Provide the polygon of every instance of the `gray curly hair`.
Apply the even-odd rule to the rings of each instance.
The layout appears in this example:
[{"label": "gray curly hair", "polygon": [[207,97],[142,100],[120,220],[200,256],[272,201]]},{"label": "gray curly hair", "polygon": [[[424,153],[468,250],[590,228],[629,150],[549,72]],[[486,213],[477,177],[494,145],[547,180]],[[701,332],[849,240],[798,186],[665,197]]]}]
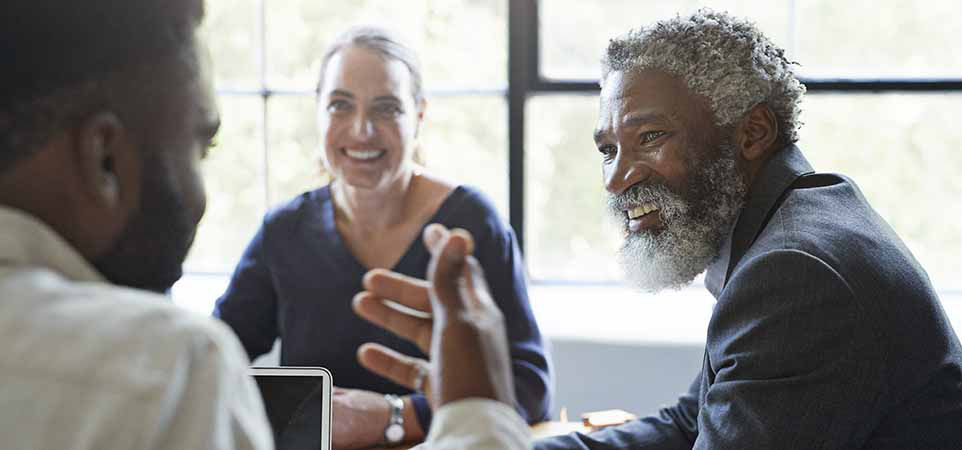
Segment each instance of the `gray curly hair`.
[{"label": "gray curly hair", "polygon": [[692,92],[709,99],[716,125],[725,127],[733,125],[755,106],[761,103],[768,105],[775,114],[779,129],[779,144],[795,143],[798,139],[800,104],[805,88],[796,77],[792,66],[798,64],[787,59],[784,51],[764,36],[752,22],[708,9],[700,9],[687,18],[679,16],[631,31],[610,41],[602,61],[602,83],[611,72],[637,71],[649,69],[660,70],[683,78]]}]

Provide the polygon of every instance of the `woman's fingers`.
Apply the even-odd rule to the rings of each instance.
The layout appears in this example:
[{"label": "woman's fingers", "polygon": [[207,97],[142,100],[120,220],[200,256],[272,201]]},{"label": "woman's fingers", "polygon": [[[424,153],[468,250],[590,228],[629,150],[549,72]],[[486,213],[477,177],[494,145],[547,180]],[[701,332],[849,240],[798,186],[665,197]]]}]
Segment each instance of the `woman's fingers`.
[{"label": "woman's fingers", "polygon": [[419,317],[398,310],[387,305],[382,298],[370,292],[362,292],[353,297],[353,308],[359,316],[416,344],[423,353],[428,354],[430,349],[432,332],[432,319]]}]

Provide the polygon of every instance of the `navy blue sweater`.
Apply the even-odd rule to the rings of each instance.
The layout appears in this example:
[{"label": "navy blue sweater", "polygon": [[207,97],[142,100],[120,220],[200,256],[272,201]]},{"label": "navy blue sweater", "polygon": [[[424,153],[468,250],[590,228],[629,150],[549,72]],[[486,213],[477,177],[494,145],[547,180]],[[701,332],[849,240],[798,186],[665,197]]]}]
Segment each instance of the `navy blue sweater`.
[{"label": "navy blue sweater", "polygon": [[[410,356],[425,357],[414,345],[358,317],[351,309],[351,298],[361,290],[361,280],[367,269],[358,262],[336,230],[333,205],[329,186],[302,194],[267,214],[260,229],[249,244],[235,270],[227,290],[217,302],[213,314],[234,329],[252,359],[269,351],[277,338],[282,339],[280,364],[296,366],[322,366],[330,369],[336,386],[405,395],[412,391],[367,371],[357,362],[356,351],[363,342],[378,342]],[[528,303],[524,267],[513,232],[498,216],[490,201],[477,190],[462,186],[451,192],[428,223],[440,223],[450,228],[462,228],[471,232],[476,242],[475,255],[483,268],[493,297],[503,312],[507,327],[519,413],[531,423],[547,419],[550,400],[550,376],[547,356],[540,333]],[[424,279],[430,256],[419,235],[392,270],[399,273]],[[430,427],[431,410],[422,394],[414,394],[414,404],[420,423],[425,431]]]}]

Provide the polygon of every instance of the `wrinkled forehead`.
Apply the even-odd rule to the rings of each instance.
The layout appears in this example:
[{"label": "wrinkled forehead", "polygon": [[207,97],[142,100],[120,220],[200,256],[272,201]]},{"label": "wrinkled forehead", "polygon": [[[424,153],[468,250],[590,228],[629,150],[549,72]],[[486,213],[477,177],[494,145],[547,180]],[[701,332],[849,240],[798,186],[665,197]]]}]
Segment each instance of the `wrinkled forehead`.
[{"label": "wrinkled forehead", "polygon": [[600,97],[599,126],[616,127],[627,119],[640,114],[658,116],[677,121],[688,121],[706,113],[710,114],[707,100],[692,93],[683,79],[678,76],[654,69],[645,70],[613,71],[603,80]]}]

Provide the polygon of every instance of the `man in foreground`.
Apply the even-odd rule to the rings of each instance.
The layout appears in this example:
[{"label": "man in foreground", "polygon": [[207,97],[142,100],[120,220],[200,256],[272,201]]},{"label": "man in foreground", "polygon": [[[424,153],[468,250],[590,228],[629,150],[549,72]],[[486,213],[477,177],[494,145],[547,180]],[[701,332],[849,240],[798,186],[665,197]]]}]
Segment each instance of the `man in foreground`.
[{"label": "man in foreground", "polygon": [[[703,368],[679,403],[648,417],[590,435],[576,434],[539,441],[538,449],[679,448],[718,449],[907,448],[962,449],[962,349],[941,308],[926,274],[888,225],[871,208],[852,181],[840,175],[814,173],[796,145],[801,87],[783,53],[750,23],[708,10],[665,21],[612,40],[603,61],[601,107],[595,136],[612,211],[625,226],[625,242],[619,255],[632,282],[649,291],[682,286],[707,269],[706,286],[718,301],[709,324]],[[524,431],[510,412],[496,405],[510,380],[504,373],[497,315],[470,305],[487,305],[484,284],[475,282],[469,258],[446,258],[438,251],[429,285],[382,272],[371,273],[355,307],[361,315],[427,347],[433,325],[432,363],[401,358],[384,348],[366,347],[359,357],[372,369],[410,387],[424,367],[432,370],[432,391],[440,407],[428,444],[432,448],[524,448]],[[380,298],[393,298],[418,308],[434,307],[435,324],[404,317],[380,304]]]},{"label": "man in foreground", "polygon": [[8,0],[0,6],[0,182],[0,435],[5,449],[270,449],[274,444],[257,389],[247,373],[248,360],[233,334],[223,325],[176,308],[159,295],[180,277],[182,264],[206,205],[198,166],[220,124],[213,98],[206,54],[195,35],[203,14],[203,0],[93,0],[81,2]]}]

